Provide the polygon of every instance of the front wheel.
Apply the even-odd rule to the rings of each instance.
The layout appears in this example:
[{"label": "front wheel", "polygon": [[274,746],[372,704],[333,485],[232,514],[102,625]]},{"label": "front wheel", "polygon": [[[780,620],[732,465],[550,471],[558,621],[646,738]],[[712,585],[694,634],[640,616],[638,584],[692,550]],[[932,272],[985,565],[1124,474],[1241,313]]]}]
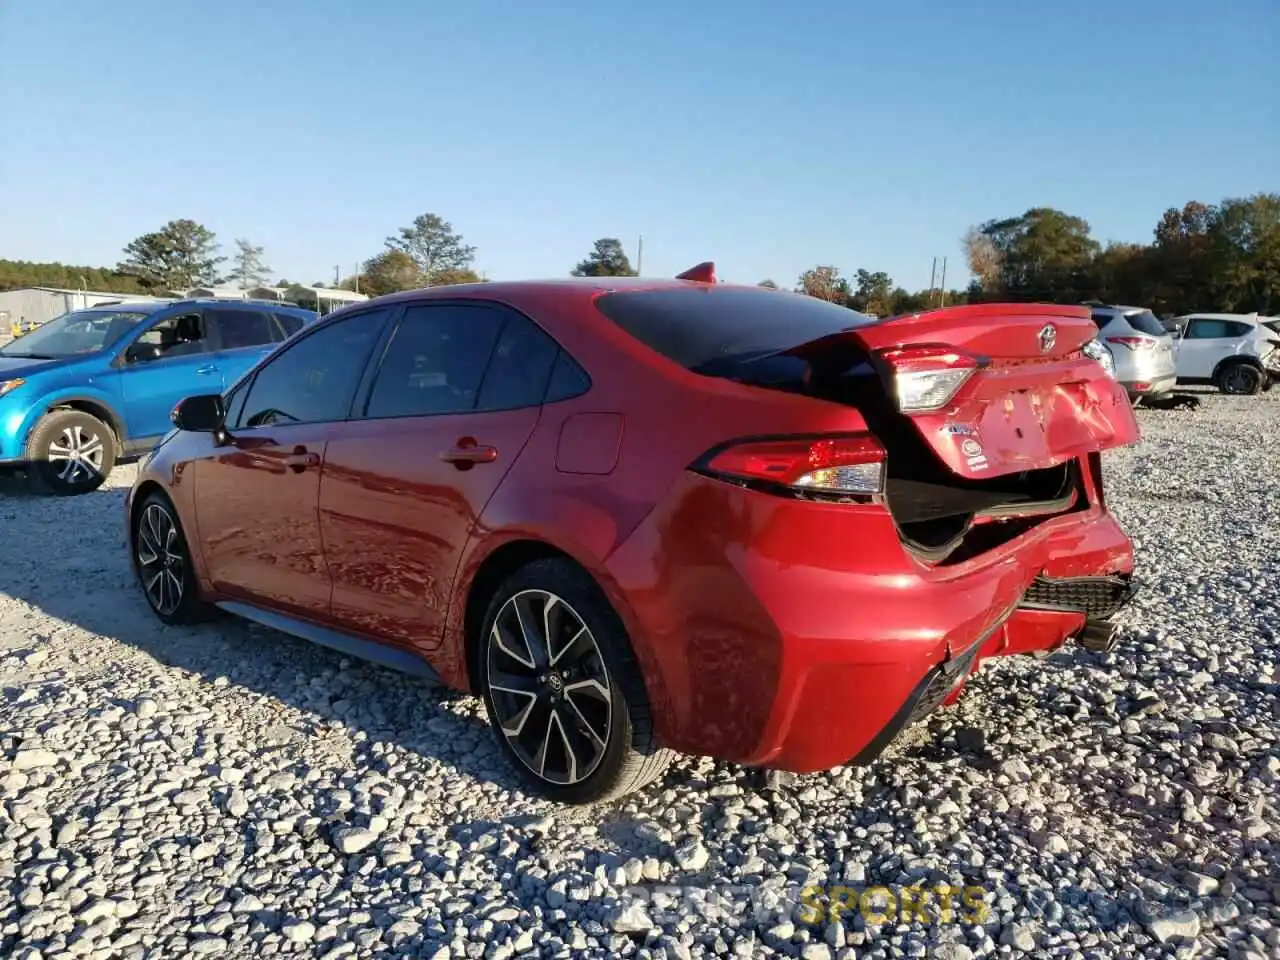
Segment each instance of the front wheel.
[{"label": "front wheel", "polygon": [[115,434],[104,422],[89,414],[78,410],[55,410],[40,419],[32,431],[27,446],[28,475],[33,486],[40,492],[66,496],[88,493],[100,487],[114,467],[116,456]]},{"label": "front wheel", "polygon": [[213,610],[200,599],[191,554],[174,507],[166,496],[153,491],[135,512],[132,535],[133,559],[137,575],[148,603],[158,618],[166,624],[181,625],[196,623],[208,618]]},{"label": "front wheel", "polygon": [[1226,367],[1217,375],[1217,386],[1222,393],[1233,395],[1256,395],[1262,390],[1263,373],[1249,364],[1237,362]]},{"label": "front wheel", "polygon": [[664,772],[672,753],[659,745],[654,734],[647,694],[622,622],[588,574],[568,560],[552,559],[533,562],[510,576],[489,602],[477,658],[483,698],[499,747],[527,783],[552,800],[569,803],[594,803],[612,799],[646,786]]}]

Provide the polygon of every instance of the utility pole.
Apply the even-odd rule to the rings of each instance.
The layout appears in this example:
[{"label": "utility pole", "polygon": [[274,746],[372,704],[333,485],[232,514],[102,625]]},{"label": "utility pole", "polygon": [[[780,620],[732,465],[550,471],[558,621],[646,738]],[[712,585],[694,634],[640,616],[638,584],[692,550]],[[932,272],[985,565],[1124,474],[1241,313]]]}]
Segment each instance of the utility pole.
[{"label": "utility pole", "polygon": [[638,276],[642,273],[643,249],[643,234],[639,234],[638,243],[637,259],[636,272]]},{"label": "utility pole", "polygon": [[928,289],[928,302],[931,307],[934,293],[937,267],[937,257],[935,256],[932,261],[930,280],[930,285]]},{"label": "utility pole", "polygon": [[942,269],[940,287],[940,307],[945,306],[945,302],[947,293],[945,280],[946,276],[947,259],[944,255],[942,263]]}]

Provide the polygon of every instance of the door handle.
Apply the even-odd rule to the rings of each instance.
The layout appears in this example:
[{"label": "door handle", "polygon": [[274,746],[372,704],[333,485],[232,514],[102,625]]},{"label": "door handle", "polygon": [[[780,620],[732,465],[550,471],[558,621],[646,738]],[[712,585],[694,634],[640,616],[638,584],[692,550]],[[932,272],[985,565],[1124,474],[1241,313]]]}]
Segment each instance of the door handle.
[{"label": "door handle", "polygon": [[217,373],[220,370],[216,364],[207,364],[197,368],[195,372],[202,375],[209,375]]},{"label": "door handle", "polygon": [[285,465],[295,472],[300,473],[310,467],[319,466],[321,459],[318,453],[308,452],[303,446],[297,446],[292,453],[284,458]]},{"label": "door handle", "polygon": [[495,446],[478,444],[473,437],[464,437],[459,439],[452,449],[442,452],[440,456],[444,462],[451,463],[460,470],[466,470],[479,463],[489,463],[495,461],[498,456],[498,450]]}]

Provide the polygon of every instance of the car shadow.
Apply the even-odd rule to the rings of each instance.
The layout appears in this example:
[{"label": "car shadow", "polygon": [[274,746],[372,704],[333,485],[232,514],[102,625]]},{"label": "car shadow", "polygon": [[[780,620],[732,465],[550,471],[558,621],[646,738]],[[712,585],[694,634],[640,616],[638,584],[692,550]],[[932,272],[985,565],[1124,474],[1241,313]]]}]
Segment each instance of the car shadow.
[{"label": "car shadow", "polygon": [[[0,559],[0,592],[89,634],[124,644],[159,662],[218,687],[232,685],[250,693],[267,714],[280,719],[261,728],[261,750],[290,752],[299,738],[323,739],[356,765],[384,766],[381,756],[389,746],[434,760],[487,786],[524,795],[522,784],[498,751],[479,700],[229,615],[194,627],[164,626],[151,612],[133,576],[125,540],[124,489],[104,489],[76,497],[49,497],[30,494],[20,477],[0,481]],[[49,651],[56,660],[63,634],[52,623],[47,627]],[[86,658],[82,637],[68,667],[72,674]],[[100,652],[111,657],[109,645]]]}]

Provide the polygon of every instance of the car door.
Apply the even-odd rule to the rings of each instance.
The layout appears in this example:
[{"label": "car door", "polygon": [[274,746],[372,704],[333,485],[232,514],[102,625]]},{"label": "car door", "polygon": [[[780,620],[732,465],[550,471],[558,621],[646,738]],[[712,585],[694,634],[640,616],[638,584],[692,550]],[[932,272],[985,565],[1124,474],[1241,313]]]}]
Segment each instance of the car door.
[{"label": "car door", "polygon": [[319,325],[284,347],[227,398],[229,442],[194,464],[196,511],[206,570],[214,588],[223,595],[289,615],[320,621],[328,616],[332,583],[324,560],[317,510],[321,467],[329,434],[347,417],[356,388],[390,311],[382,309]]},{"label": "car door", "polygon": [[250,306],[229,304],[205,310],[206,324],[216,363],[220,371],[224,389],[232,385],[286,337],[285,331],[274,317],[264,310]]},{"label": "car door", "polygon": [[171,429],[170,414],[178,402],[190,395],[222,392],[223,382],[218,365],[211,353],[203,312],[198,309],[186,309],[166,315],[147,325],[131,338],[117,358],[124,419],[129,439],[135,441],[160,437]]},{"label": "car door", "polygon": [[1211,378],[1217,364],[1230,350],[1225,347],[1226,324],[1223,320],[1207,318],[1191,318],[1186,325],[1178,346],[1177,365],[1177,375],[1181,378],[1204,380]]},{"label": "car door", "polygon": [[329,438],[320,490],[320,527],[333,584],[334,622],[353,632],[407,647],[431,660],[438,649],[459,558],[481,512],[532,434],[559,346],[530,319],[502,305],[473,301],[408,305],[367,379],[351,421],[335,426]]}]

